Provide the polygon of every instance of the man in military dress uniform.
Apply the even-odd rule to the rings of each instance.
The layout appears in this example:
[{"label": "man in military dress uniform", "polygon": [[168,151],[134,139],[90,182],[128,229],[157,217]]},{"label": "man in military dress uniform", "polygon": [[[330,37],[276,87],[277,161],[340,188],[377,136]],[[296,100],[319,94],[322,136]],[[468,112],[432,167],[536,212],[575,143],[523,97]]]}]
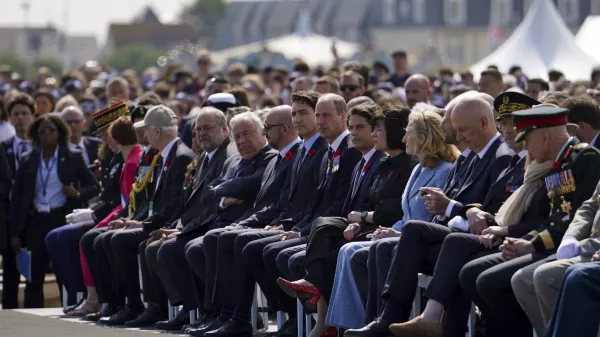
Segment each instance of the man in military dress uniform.
[{"label": "man in military dress uniform", "polygon": [[500,247],[500,253],[490,255],[471,261],[462,268],[460,276],[461,285],[473,301],[480,307],[485,307],[484,313],[487,321],[496,328],[487,331],[487,336],[531,336],[531,325],[512,292],[511,279],[519,269],[545,259],[554,253],[577,209],[591,196],[600,177],[600,154],[597,150],[579,142],[576,137],[569,137],[566,126],[568,110],[546,105],[516,112],[512,115],[516,127],[520,132],[516,139],[517,143],[524,140],[532,158],[538,162],[554,161],[552,168],[544,178],[551,206],[549,216],[539,229],[532,231],[520,239],[506,238]]},{"label": "man in military dress uniform", "polygon": [[[99,312],[88,315],[86,319],[96,321],[103,317],[107,317],[116,313],[125,303],[124,296],[117,285],[116,276],[111,273],[110,260],[113,256],[105,250],[102,241],[103,237],[108,240],[114,226],[93,229],[84,234],[80,242],[84,255],[90,267],[90,271],[94,280],[100,303],[106,304]],[[142,130],[136,129],[136,135],[140,144],[144,146],[144,152],[139,163],[135,182],[127,204],[114,219],[131,219],[136,220],[148,218],[150,207],[148,200],[152,200],[155,189],[154,169],[158,162],[158,151],[151,148]],[[143,120],[148,109],[142,106],[134,109],[131,115],[132,122]]]}]

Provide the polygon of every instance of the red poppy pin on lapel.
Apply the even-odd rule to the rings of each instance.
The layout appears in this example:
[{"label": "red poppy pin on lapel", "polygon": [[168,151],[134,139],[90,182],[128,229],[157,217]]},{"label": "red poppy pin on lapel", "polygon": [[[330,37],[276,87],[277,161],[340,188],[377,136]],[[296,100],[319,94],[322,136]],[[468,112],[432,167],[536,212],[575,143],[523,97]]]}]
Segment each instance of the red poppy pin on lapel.
[{"label": "red poppy pin on lapel", "polygon": [[290,160],[293,156],[292,152],[290,151],[289,151],[285,154],[284,158],[287,160]]},{"label": "red poppy pin on lapel", "polygon": [[393,175],[393,171],[391,169],[388,175],[388,177],[391,177]]},{"label": "red poppy pin on lapel", "polygon": [[367,172],[371,166],[371,163],[367,163],[363,168],[363,172]]},{"label": "red poppy pin on lapel", "polygon": [[307,156],[311,157],[315,154],[315,150],[313,149],[311,149],[307,154]]}]

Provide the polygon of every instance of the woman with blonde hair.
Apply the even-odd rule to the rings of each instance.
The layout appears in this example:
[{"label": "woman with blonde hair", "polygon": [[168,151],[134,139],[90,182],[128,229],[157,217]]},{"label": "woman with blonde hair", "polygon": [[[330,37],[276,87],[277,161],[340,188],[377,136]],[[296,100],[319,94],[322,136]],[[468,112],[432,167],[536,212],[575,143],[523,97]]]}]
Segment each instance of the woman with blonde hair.
[{"label": "woman with blonde hair", "polygon": [[[419,162],[414,168],[402,195],[402,204],[403,216],[391,227],[379,227],[371,236],[371,241],[349,243],[343,246],[338,257],[335,279],[327,319],[327,325],[345,328],[360,328],[368,318],[377,317],[378,298],[385,279],[378,280],[376,268],[386,274],[391,262],[392,250],[396,245],[405,222],[409,220],[417,220],[430,221],[433,217],[427,210],[419,192],[422,186],[443,188],[453,164],[460,154],[456,147],[445,143],[445,133],[441,126],[442,117],[432,109],[413,109],[409,116],[402,140],[405,145],[407,154],[415,156]],[[376,267],[357,271],[352,263],[355,259],[368,260]],[[387,261],[375,261],[376,251],[384,249],[389,252]],[[387,133],[396,132],[385,127],[388,119],[381,119],[378,129]],[[354,277],[360,272],[369,277]]]}]

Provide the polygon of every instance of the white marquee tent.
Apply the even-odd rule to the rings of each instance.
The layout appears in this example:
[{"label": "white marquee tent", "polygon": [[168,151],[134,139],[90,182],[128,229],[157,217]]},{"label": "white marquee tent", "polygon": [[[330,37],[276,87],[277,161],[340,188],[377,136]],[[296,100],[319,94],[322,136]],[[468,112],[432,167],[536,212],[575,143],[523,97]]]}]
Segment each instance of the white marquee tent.
[{"label": "white marquee tent", "polygon": [[212,53],[212,59],[216,62],[225,62],[231,58],[244,58],[247,54],[262,52],[266,46],[267,51],[283,54],[286,58],[290,59],[300,58],[311,66],[328,66],[334,63],[334,59],[331,50],[334,40],[336,45],[338,56],[343,59],[351,57],[361,50],[361,45],[345,41],[337,40],[316,34],[311,34],[307,36],[302,36],[298,34],[293,34],[268,40],[264,42],[258,42],[234,47]]},{"label": "white marquee tent", "polygon": [[578,45],[581,48],[600,63],[600,46],[599,39],[598,35],[600,31],[600,16],[588,16],[579,30],[575,38]]},{"label": "white marquee tent", "polygon": [[573,80],[588,79],[594,66],[599,63],[579,47],[570,31],[563,21],[555,6],[551,0],[535,0],[524,19],[509,38],[496,50],[476,64],[472,65],[470,69],[476,77],[489,65],[496,65],[501,72],[507,72],[512,65],[520,65],[527,76],[531,78],[536,77],[548,79],[548,71],[554,69],[563,72],[568,79]]}]

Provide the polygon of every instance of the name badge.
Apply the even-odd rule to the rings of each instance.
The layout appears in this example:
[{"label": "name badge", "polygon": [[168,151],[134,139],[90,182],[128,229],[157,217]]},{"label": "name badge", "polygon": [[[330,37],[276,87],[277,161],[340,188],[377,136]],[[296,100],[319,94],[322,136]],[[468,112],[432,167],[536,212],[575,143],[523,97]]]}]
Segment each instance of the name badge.
[{"label": "name badge", "polygon": [[50,207],[49,203],[40,203],[37,208],[38,213],[50,213]]}]

